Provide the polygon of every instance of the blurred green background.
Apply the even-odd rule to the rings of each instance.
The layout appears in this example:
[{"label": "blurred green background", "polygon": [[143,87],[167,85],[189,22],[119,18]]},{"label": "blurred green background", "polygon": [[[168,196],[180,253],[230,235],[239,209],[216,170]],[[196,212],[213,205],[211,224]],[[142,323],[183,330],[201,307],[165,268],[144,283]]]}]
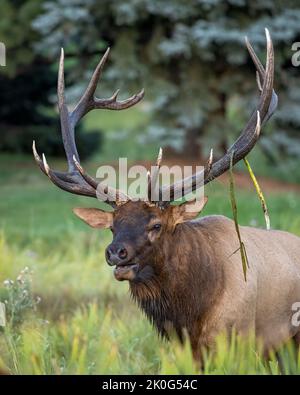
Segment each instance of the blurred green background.
[{"label": "blurred green background", "polygon": [[[100,164],[113,164],[121,157],[148,165],[155,159],[159,146],[164,147],[166,164],[203,164],[213,146],[216,159],[220,157],[237,137],[255,105],[257,98],[255,71],[244,44],[244,35],[248,36],[263,62],[265,58],[265,27],[269,28],[275,48],[275,88],[279,96],[279,107],[249,158],[252,168],[258,177],[269,207],[272,227],[287,230],[300,235],[300,68],[292,65],[292,44],[300,40],[300,9],[295,1],[288,1],[150,0],[55,0],[1,0],[0,41],[6,45],[6,67],[0,67],[0,299],[7,302],[7,327],[0,329],[0,367],[12,373],[56,374],[79,373],[192,373],[197,371],[192,361],[188,347],[183,350],[174,343],[168,345],[158,338],[154,330],[130,299],[127,283],[117,283],[104,259],[104,250],[111,237],[108,231],[93,231],[73,217],[71,207],[100,205],[90,199],[68,194],[56,188],[37,168],[31,154],[32,139],[36,140],[39,152],[45,152],[52,168],[66,169],[56,105],[56,81],[60,47],[65,48],[66,95],[71,107],[78,100],[91,75],[93,69],[108,46],[112,49],[98,88],[98,97],[108,97],[117,88],[121,88],[120,99],[125,98],[145,87],[145,99],[134,108],[118,112],[95,111],[87,115],[76,131],[78,149],[85,166],[93,175]],[[220,339],[217,356],[208,355],[205,373],[280,373],[276,358],[266,363],[255,350],[253,343],[241,344],[239,339],[233,338],[228,350]],[[239,222],[244,225],[265,226],[260,204],[245,168],[240,163],[236,170],[237,198]],[[204,214],[222,214],[232,217],[227,177],[208,185],[209,202]],[[283,351],[286,373],[300,373],[300,358],[289,347]],[[8,279],[15,280],[13,284],[1,284]],[[26,266],[26,270],[17,281],[19,274]]]}]

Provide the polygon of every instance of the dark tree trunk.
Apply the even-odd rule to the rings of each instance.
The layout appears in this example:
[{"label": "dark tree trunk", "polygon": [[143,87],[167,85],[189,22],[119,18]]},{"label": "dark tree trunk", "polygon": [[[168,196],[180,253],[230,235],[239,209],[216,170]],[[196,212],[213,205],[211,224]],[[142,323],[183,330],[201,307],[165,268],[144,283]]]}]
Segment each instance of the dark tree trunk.
[{"label": "dark tree trunk", "polygon": [[194,159],[202,157],[202,147],[200,141],[199,141],[202,134],[205,133],[207,128],[210,124],[215,123],[220,124],[222,128],[219,139],[214,145],[219,148],[218,149],[220,155],[225,154],[228,148],[226,129],[227,122],[226,117],[226,111],[227,97],[223,92],[218,94],[220,106],[214,111],[208,114],[206,125],[202,128],[192,128],[187,130],[186,132],[183,150],[183,154],[189,158]]},{"label": "dark tree trunk", "polygon": [[197,158],[202,155],[201,149],[201,145],[199,141],[199,138],[201,134],[201,132],[199,128],[192,128],[187,130],[185,137],[184,147],[183,150],[183,154],[188,158],[196,159]]},{"label": "dark tree trunk", "polygon": [[220,106],[218,110],[215,114],[219,119],[224,120],[224,124],[225,128],[224,127],[223,133],[220,133],[220,138],[218,146],[220,154],[223,155],[227,152],[228,147],[227,140],[226,135],[227,137],[226,130],[227,121],[226,118],[226,94],[224,93],[220,93],[219,96],[219,100]]}]

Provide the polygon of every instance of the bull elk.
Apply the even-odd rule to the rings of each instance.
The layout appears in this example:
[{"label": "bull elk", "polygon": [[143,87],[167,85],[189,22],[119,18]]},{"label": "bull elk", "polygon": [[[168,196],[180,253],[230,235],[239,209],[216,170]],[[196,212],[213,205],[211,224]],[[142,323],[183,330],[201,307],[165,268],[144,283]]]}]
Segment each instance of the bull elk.
[{"label": "bull elk", "polygon": [[[109,99],[101,99],[94,96],[99,77],[109,53],[109,48],[98,65],[85,92],[73,110],[68,112],[64,95],[64,55],[62,51],[60,60],[58,78],[58,102],[63,142],[68,164],[68,172],[53,171],[49,166],[44,155],[40,157],[33,142],[33,151],[37,164],[56,186],[71,193],[96,198],[98,189],[109,196],[107,202],[113,207],[113,211],[105,211],[95,208],[74,208],[75,214],[93,228],[110,228],[114,239],[106,249],[106,261],[111,266],[115,266],[114,275],[118,281],[128,280],[132,296],[162,336],[168,337],[170,328],[182,339],[184,329],[188,333],[195,359],[200,359],[200,348],[212,346],[217,333],[234,329],[242,334],[254,329],[257,336],[263,340],[266,350],[275,348],[288,339],[293,338],[300,344],[300,328],[292,325],[293,304],[300,301],[300,238],[283,231],[241,227],[241,235],[247,250],[250,265],[245,282],[241,268],[240,256],[234,253],[239,246],[233,221],[223,216],[214,215],[195,220],[207,201],[206,197],[198,204],[196,213],[186,209],[194,202],[188,201],[178,205],[171,204],[186,181],[190,183],[192,191],[212,181],[230,168],[231,160],[234,165],[250,152],[259,138],[261,127],[271,116],[277,105],[277,96],[273,89],[274,60],[273,45],[269,34],[266,29],[267,54],[265,69],[246,38],[246,45],[256,69],[257,83],[260,95],[258,104],[241,134],[223,157],[216,161],[210,157],[203,170],[195,173],[189,178],[168,186],[159,186],[159,201],[130,199],[125,193],[107,186],[88,175],[80,164],[74,136],[75,125],[85,114],[94,109],[121,110],[133,106],[143,98],[144,90],[122,102],[117,99],[118,90]],[[157,176],[157,172],[149,177],[149,191]],[[162,198],[166,190],[171,198],[167,201]],[[159,168],[161,160],[160,154],[156,163]]]}]

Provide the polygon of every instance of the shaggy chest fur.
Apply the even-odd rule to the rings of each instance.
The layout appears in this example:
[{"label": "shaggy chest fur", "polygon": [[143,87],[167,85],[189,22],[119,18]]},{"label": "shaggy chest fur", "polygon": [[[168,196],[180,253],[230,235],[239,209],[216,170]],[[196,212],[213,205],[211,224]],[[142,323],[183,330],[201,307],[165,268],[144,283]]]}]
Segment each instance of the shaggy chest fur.
[{"label": "shaggy chest fur", "polygon": [[[208,254],[196,248],[197,243],[202,239],[196,225],[193,232],[186,233],[183,228],[183,232],[176,232],[173,236],[174,240],[170,240],[161,249],[153,259],[160,268],[152,277],[136,283],[130,282],[130,288],[132,297],[158,331],[164,337],[169,338],[170,334],[176,333],[181,341],[183,337],[183,330],[187,330],[190,335],[200,331],[223,288],[222,271],[216,269]],[[194,239],[194,251],[187,248]],[[190,243],[185,243],[188,236]]]},{"label": "shaggy chest fur", "polygon": [[175,331],[179,338],[182,339],[182,327],[186,326],[183,313],[179,314],[178,315],[177,306],[171,298],[164,290],[160,289],[153,290],[153,287],[149,286],[149,284],[141,284],[137,285],[131,285],[131,293],[132,297],[145,314],[148,319],[154,326],[162,337],[169,338],[170,332]]}]

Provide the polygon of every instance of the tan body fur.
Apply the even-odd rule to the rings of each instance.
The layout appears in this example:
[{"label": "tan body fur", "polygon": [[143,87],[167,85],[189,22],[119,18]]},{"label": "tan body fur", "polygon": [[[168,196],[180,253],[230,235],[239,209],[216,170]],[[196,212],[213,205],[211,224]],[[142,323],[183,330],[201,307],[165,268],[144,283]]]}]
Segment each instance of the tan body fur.
[{"label": "tan body fur", "polygon": [[[246,247],[249,263],[246,283],[243,274],[241,258],[239,251],[235,252],[239,246],[233,221],[223,216],[210,216],[183,224],[182,227],[189,227],[189,237],[196,237],[202,246],[209,249],[209,254],[214,257],[209,264],[216,266],[219,273],[222,273],[222,278],[218,280],[223,284],[215,302],[204,321],[200,317],[190,329],[192,344],[195,352],[203,345],[207,346],[211,344],[216,334],[224,330],[230,330],[234,328],[239,332],[245,333],[253,329],[257,336],[262,339],[266,349],[275,348],[282,342],[300,332],[300,327],[292,326],[293,303],[300,302],[300,238],[287,232],[271,230],[270,231],[248,227],[240,227],[242,239]],[[181,268],[187,267],[191,270],[190,264],[202,266],[202,262],[196,261],[185,254],[180,263]],[[204,290],[194,288],[193,291],[200,294]],[[174,253],[174,257],[170,256],[170,260],[178,258]],[[210,283],[210,288],[216,285]]]}]

